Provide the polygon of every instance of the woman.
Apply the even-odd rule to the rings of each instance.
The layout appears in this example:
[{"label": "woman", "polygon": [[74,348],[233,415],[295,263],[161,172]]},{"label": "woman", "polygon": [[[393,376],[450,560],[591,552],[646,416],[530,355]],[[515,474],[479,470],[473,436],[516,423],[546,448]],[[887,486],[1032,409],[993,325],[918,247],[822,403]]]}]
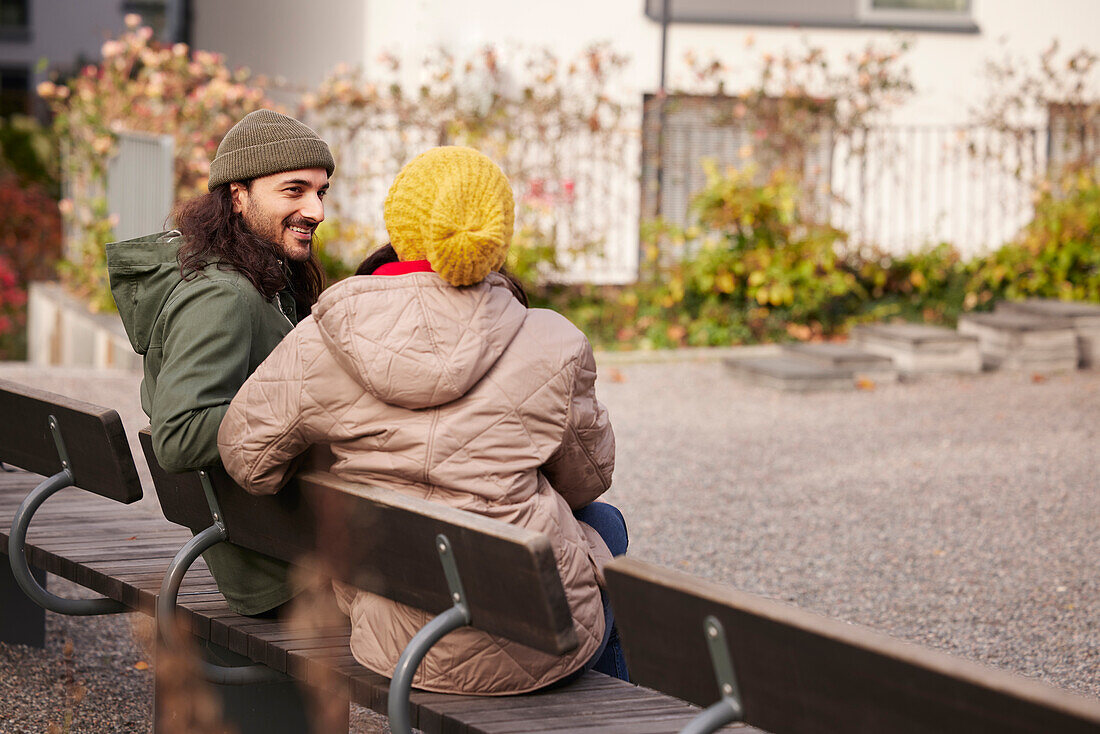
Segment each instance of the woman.
[{"label": "woman", "polygon": [[[491,160],[470,148],[447,147],[430,150],[411,161],[398,175],[385,201],[384,216],[397,262],[365,267],[375,274],[350,278],[324,292],[308,317],[275,350],[239,391],[220,428],[219,444],[226,469],[248,492],[275,493],[285,482],[299,455],[313,444],[327,444],[334,459],[330,470],[343,479],[382,486],[540,531],[550,538],[580,644],[572,653],[555,657],[469,627],[449,634],[427,654],[413,685],[432,691],[486,694],[523,693],[565,680],[592,666],[625,678],[625,669],[599,585],[602,564],[626,546],[625,526],[616,509],[593,501],[610,487],[615,443],[606,410],[594,397],[595,363],[585,336],[558,313],[524,306],[500,272],[512,236],[514,204],[508,180]],[[365,667],[391,677],[402,648],[431,615],[370,593],[337,584],[337,600],[352,620],[352,652]]]}]

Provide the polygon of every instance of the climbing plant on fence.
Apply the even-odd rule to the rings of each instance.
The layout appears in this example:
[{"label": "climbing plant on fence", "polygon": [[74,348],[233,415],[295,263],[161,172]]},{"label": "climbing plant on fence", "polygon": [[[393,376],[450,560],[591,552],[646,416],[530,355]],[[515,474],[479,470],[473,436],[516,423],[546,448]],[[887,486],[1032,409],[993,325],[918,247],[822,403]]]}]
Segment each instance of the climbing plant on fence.
[{"label": "climbing plant on fence", "polygon": [[[516,236],[509,265],[530,281],[559,269],[570,258],[596,256],[624,205],[623,196],[636,197],[636,193],[614,188],[631,145],[630,113],[635,104],[614,94],[626,59],[604,45],[594,45],[568,62],[545,50],[486,47],[464,58],[439,50],[410,69],[398,58],[384,55],[373,75],[344,65],[337,68],[305,102],[312,123],[327,136],[340,163],[335,174],[333,224],[326,228],[326,245],[352,262],[386,239],[380,216],[382,199],[398,171],[414,155],[432,146],[449,144],[475,146],[497,161],[510,178],[517,200]],[[408,84],[410,74],[419,77],[419,83]]]}]

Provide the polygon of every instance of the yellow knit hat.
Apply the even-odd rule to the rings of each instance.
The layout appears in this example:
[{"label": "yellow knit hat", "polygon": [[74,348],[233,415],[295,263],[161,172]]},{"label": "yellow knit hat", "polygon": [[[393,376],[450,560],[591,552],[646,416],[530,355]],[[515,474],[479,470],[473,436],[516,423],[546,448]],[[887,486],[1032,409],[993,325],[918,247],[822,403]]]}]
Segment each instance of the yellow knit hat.
[{"label": "yellow knit hat", "polygon": [[489,272],[502,266],[513,235],[514,219],[514,201],[510,184],[501,169],[487,156],[471,148],[450,146],[431,149],[417,156],[400,171],[391,187],[384,203],[384,219],[391,243],[401,261],[428,259],[433,270],[451,284],[459,286],[481,282]]}]

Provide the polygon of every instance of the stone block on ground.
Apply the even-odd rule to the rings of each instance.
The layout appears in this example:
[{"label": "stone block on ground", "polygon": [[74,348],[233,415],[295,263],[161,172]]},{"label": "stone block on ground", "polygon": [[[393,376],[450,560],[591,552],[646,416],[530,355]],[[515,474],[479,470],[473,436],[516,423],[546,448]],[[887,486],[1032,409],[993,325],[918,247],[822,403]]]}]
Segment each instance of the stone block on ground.
[{"label": "stone block on ground", "polygon": [[1001,311],[997,313],[968,314],[959,318],[959,333],[978,336],[984,367],[991,369],[1004,369],[1043,372],[1062,372],[1076,369],[1078,362],[1078,350],[1077,337],[1072,322],[1062,319]]},{"label": "stone block on ground", "polygon": [[738,359],[725,359],[724,363],[728,370],[746,383],[774,388],[786,391],[802,392],[820,390],[851,389],[855,387],[855,379],[852,370],[832,367],[786,355]]},{"label": "stone block on ground", "polygon": [[1017,313],[1070,321],[1077,335],[1079,355],[1079,366],[1084,367],[1100,366],[1100,304],[1052,299],[1027,299],[1019,301],[1001,301],[996,304],[995,313]]},{"label": "stone block on ground", "polygon": [[897,368],[889,357],[873,353],[848,343],[819,343],[806,342],[783,345],[783,353],[809,363],[848,371],[857,380],[863,378],[885,383],[896,382],[898,377]]},{"label": "stone block on ground", "polygon": [[875,323],[855,326],[851,334],[852,343],[865,351],[892,359],[897,369],[903,374],[912,375],[927,373],[976,373],[982,370],[982,360],[977,337],[960,333],[949,328],[913,323]]}]

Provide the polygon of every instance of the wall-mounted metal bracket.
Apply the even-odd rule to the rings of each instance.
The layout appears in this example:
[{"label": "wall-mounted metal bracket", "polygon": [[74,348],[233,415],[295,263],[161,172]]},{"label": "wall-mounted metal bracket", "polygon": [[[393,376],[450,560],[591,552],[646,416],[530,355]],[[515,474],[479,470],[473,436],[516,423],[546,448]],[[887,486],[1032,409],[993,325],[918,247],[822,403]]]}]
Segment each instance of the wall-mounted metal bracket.
[{"label": "wall-mounted metal bracket", "polygon": [[723,626],[716,617],[709,615],[704,619],[704,634],[722,699],[704,710],[683,729],[681,734],[708,734],[730,723],[741,721],[743,717],[740,693]]},{"label": "wall-mounted metal bracket", "polygon": [[28,493],[13,518],[8,543],[8,556],[13,575],[17,583],[30,599],[47,610],[62,614],[82,616],[117,613],[127,611],[128,607],[110,598],[85,599],[68,599],[51,594],[39,584],[30,571],[25,553],[26,537],[30,523],[35,512],[48,498],[60,490],[73,485],[74,477],[66,448],[61,435],[57,419],[51,414],[48,419],[50,430],[57,448],[62,471],[45,480]]},{"label": "wall-mounted metal bracket", "polygon": [[414,636],[403,651],[397,663],[388,693],[388,712],[390,729],[395,734],[412,734],[409,712],[409,699],[414,675],[423,658],[434,644],[451,631],[470,624],[471,618],[464,591],[449,539],[443,533],[435,537],[435,542],[453,604],[452,608],[435,617]]}]

